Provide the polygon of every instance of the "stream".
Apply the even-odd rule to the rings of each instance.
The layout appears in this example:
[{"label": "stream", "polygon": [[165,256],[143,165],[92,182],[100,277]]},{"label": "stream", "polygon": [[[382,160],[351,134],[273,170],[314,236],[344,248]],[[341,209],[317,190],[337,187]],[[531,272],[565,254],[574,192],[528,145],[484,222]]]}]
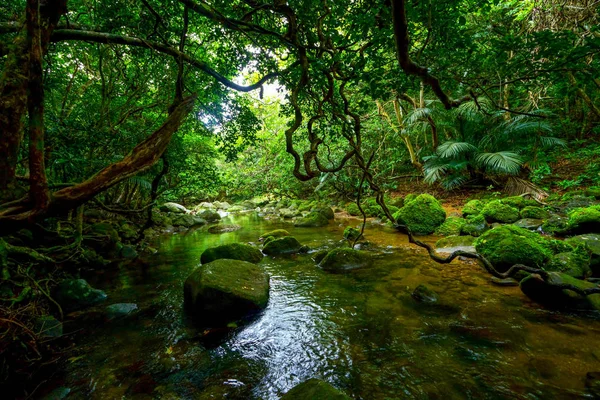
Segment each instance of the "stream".
[{"label": "stream", "polygon": [[[208,247],[235,242],[256,242],[262,233],[283,227],[312,250],[333,247],[341,238],[345,225],[358,225],[359,220],[336,220],[323,228],[295,228],[290,224],[269,221],[253,214],[226,217],[223,222],[242,225],[242,230],[216,235],[201,231],[163,235],[154,244],[159,251],[147,267],[125,266],[86,278],[96,287],[109,293],[107,305],[117,303],[136,303],[140,309],[135,314],[97,326],[77,341],[57,384],[71,389],[67,398],[110,399],[276,399],[300,382],[315,377],[325,380],[357,399],[517,399],[592,398],[585,390],[585,373],[600,370],[600,317],[596,314],[574,314],[547,310],[527,299],[518,288],[493,286],[488,275],[474,263],[457,261],[445,266],[431,262],[424,250],[408,244],[407,237],[380,225],[368,225],[364,234],[379,252],[374,267],[341,275],[325,273],[315,266],[310,254],[263,259],[260,264],[272,276],[269,306],[254,322],[229,334],[224,341],[213,343],[188,322],[183,312],[183,282],[198,265],[201,253]],[[419,284],[425,284],[440,294],[440,301],[434,305],[417,303],[410,295]]]}]

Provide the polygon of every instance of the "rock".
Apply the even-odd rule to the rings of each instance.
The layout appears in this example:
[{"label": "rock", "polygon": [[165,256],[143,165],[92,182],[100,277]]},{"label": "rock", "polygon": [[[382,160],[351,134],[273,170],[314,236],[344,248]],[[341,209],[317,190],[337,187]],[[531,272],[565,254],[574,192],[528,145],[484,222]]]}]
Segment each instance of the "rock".
[{"label": "rock", "polygon": [[138,309],[137,304],[133,303],[119,303],[108,306],[105,311],[107,319],[110,320],[117,318],[123,317],[132,313]]},{"label": "rock", "polygon": [[475,252],[474,243],[476,239],[472,236],[449,236],[444,238],[437,241],[435,245],[437,252],[452,253],[455,251],[460,250],[470,252]]},{"label": "rock", "polygon": [[473,215],[479,215],[483,209],[486,203],[484,201],[478,200],[470,200],[470,201],[466,203],[462,210],[462,213],[465,217]]},{"label": "rock", "polygon": [[125,245],[121,248],[120,253],[120,257],[126,259],[134,259],[138,257],[138,254],[134,247],[129,245]]},{"label": "rock", "polygon": [[345,272],[361,268],[370,267],[373,263],[372,256],[368,253],[363,251],[355,250],[348,248],[340,248],[331,250],[319,263],[319,267],[328,272],[339,273]]},{"label": "rock", "polygon": [[184,214],[189,213],[189,210],[185,207],[179,204],[171,202],[170,202],[162,204],[159,209],[164,212],[169,212],[177,214]]},{"label": "rock", "polygon": [[283,236],[285,237],[276,238],[266,241],[263,248],[263,253],[269,255],[279,255],[297,253],[303,251],[304,247],[298,241],[295,237],[291,236]]},{"label": "rock", "polygon": [[350,227],[346,227],[343,232],[343,236],[345,239],[353,241],[357,239],[361,236],[361,231],[355,228]]},{"label": "rock", "polygon": [[329,222],[326,216],[319,212],[311,212],[306,216],[299,219],[295,222],[294,226],[299,227],[320,227],[325,226],[329,224]]},{"label": "rock", "polygon": [[55,290],[54,298],[61,306],[66,311],[72,311],[82,309],[99,303],[107,299],[106,293],[100,290],[92,288],[84,279],[68,279],[60,282]]},{"label": "rock", "polygon": [[432,196],[428,194],[421,194],[409,203],[405,197],[405,206],[398,211],[394,216],[398,223],[407,225],[412,232],[417,235],[427,235],[433,233],[437,227],[443,224],[446,218],[446,213],[439,202]]},{"label": "rock", "polygon": [[329,250],[327,249],[323,249],[314,253],[312,256],[313,261],[317,264],[319,264],[325,257],[329,252]]},{"label": "rock", "polygon": [[206,249],[202,254],[200,259],[202,264],[206,264],[218,259],[227,259],[238,260],[253,263],[257,263],[261,261],[263,257],[263,255],[260,250],[250,245],[239,243],[232,243]]},{"label": "rock", "polygon": [[96,238],[83,241],[88,245],[97,251],[106,252],[112,252],[120,241],[120,237],[118,233],[111,224],[106,222],[92,224],[90,228],[90,232],[92,235],[102,237],[102,239],[100,240]]},{"label": "rock", "polygon": [[551,216],[542,224],[542,232],[549,234],[553,234],[561,236],[568,232],[568,218],[556,214]]},{"label": "rock", "polygon": [[280,398],[282,400],[351,400],[351,398],[328,383],[318,379],[312,378],[296,386]]},{"label": "rock", "polygon": [[485,257],[491,262],[494,267],[500,271],[505,271],[515,264],[523,264],[528,266],[541,268],[545,262],[552,254],[550,247],[550,242],[546,241],[542,236],[528,230],[511,225],[505,225],[488,231],[482,235],[476,240],[475,245],[477,252]]},{"label": "rock", "polygon": [[590,206],[590,207],[574,209],[568,213],[568,220],[567,229],[570,234],[581,234],[597,232],[600,228],[600,205]]},{"label": "rock", "polygon": [[541,304],[556,308],[564,308],[583,309],[600,310],[600,294],[593,294],[584,297],[570,290],[558,288],[554,285],[570,284],[581,289],[585,289],[597,287],[595,284],[574,278],[566,274],[557,272],[548,272],[548,282],[545,282],[538,274],[531,274],[520,282],[520,287],[524,294],[525,294],[533,300]]},{"label": "rock", "polygon": [[519,282],[516,280],[512,278],[505,278],[503,279],[495,277],[491,277],[491,282],[498,286],[508,287],[519,286]]},{"label": "rock", "polygon": [[241,229],[242,228],[240,225],[230,224],[220,224],[218,225],[214,225],[208,228],[208,232],[214,234],[218,234],[236,231]]},{"label": "rock", "polygon": [[540,219],[524,218],[515,222],[514,225],[518,227],[530,230],[536,230],[542,225],[543,221],[543,220]]},{"label": "rock", "polygon": [[178,214],[173,217],[172,222],[172,226],[181,226],[187,228],[204,225],[206,224],[206,220],[198,216],[187,214]]},{"label": "rock", "polygon": [[590,234],[580,235],[567,239],[567,243],[573,246],[583,245],[591,255],[590,266],[592,272],[592,276],[596,277],[600,277],[600,234],[595,234]]},{"label": "rock", "polygon": [[63,332],[63,324],[51,315],[46,315],[36,318],[34,326],[34,330],[39,336],[44,337],[54,338],[62,336]]},{"label": "rock", "polygon": [[584,279],[591,275],[592,272],[590,268],[590,256],[584,246],[579,246],[574,251],[561,253],[554,255],[545,266],[544,270],[551,271],[562,272],[579,279]]},{"label": "rock", "polygon": [[437,293],[425,285],[419,284],[415,289],[411,295],[417,302],[424,303],[435,303],[440,299]]},{"label": "rock", "polygon": [[120,225],[119,234],[120,237],[128,241],[137,238],[138,234],[137,230],[131,225],[128,223],[124,223]]},{"label": "rock", "polygon": [[259,239],[261,241],[265,240],[266,238],[270,237],[275,238],[273,239],[280,238],[286,236],[290,236],[289,232],[285,230],[281,229],[277,229],[277,230],[270,231],[262,235]]},{"label": "rock", "polygon": [[585,385],[588,391],[593,397],[594,398],[600,398],[600,372],[588,372],[586,375],[586,381]]},{"label": "rock", "polygon": [[269,277],[261,268],[254,264],[243,261],[227,259],[219,259],[203,265],[196,269],[186,280],[184,286],[184,302],[186,310],[194,316],[204,325],[221,324],[249,317],[257,313],[266,307],[269,299]]},{"label": "rock", "polygon": [[227,211],[230,213],[235,213],[246,210],[244,207],[236,205],[232,205]]},{"label": "rock", "polygon": [[212,210],[216,209],[216,207],[213,203],[207,202],[202,202],[196,207],[199,209],[205,209]]},{"label": "rock", "polygon": [[210,210],[206,210],[201,212],[198,216],[199,217],[209,222],[213,222],[221,219],[221,215],[216,212]]},{"label": "rock", "polygon": [[523,196],[510,196],[512,197],[507,197],[499,200],[501,203],[520,210],[526,207],[531,207],[538,206],[539,203],[532,199],[528,199]]},{"label": "rock", "polygon": [[172,221],[170,217],[164,214],[159,212],[153,211],[152,214],[152,220],[154,224],[160,227],[165,227],[172,226]]},{"label": "rock", "polygon": [[349,203],[346,207],[346,211],[349,215],[353,216],[357,216],[361,215],[360,209],[358,207],[356,203]]},{"label": "rock", "polygon": [[489,227],[483,215],[475,215],[467,217],[465,224],[461,228],[461,234],[465,235],[469,235],[475,237],[479,237],[489,229]]},{"label": "rock", "polygon": [[294,209],[284,208],[279,210],[279,214],[282,218],[286,219],[290,219],[298,216],[302,214],[296,209]]},{"label": "rock", "polygon": [[460,217],[452,216],[447,217],[443,224],[436,229],[435,233],[436,235],[447,236],[460,235],[462,228],[466,224],[466,220]]},{"label": "rock", "polygon": [[254,202],[250,200],[247,200],[240,203],[240,206],[248,210],[252,210],[256,209],[258,205]]},{"label": "rock", "polygon": [[550,217],[550,213],[542,208],[541,207],[533,206],[528,206],[523,208],[520,212],[520,214],[521,218],[526,219],[524,218],[539,219],[543,220]]},{"label": "rock", "polygon": [[218,209],[227,210],[231,208],[231,205],[227,202],[222,202],[216,201],[212,204]]},{"label": "rock", "polygon": [[494,200],[486,204],[483,209],[481,214],[485,217],[486,221],[490,223],[494,222],[507,223],[513,223],[517,221],[520,217],[518,209],[502,202],[498,200]]},{"label": "rock", "polygon": [[578,195],[567,197],[570,194],[568,193],[563,196],[564,202],[562,202],[561,207],[567,213],[578,208],[583,208],[591,206],[595,203],[595,198],[582,195]]},{"label": "rock", "polygon": [[404,198],[400,197],[395,197],[397,198],[393,198],[390,202],[389,200],[389,205],[392,206],[397,207],[398,209],[402,208],[405,204],[405,202]]},{"label": "rock", "polygon": [[320,213],[325,216],[328,220],[333,220],[335,217],[334,211],[331,207],[323,205],[322,205],[315,207],[310,211]]}]

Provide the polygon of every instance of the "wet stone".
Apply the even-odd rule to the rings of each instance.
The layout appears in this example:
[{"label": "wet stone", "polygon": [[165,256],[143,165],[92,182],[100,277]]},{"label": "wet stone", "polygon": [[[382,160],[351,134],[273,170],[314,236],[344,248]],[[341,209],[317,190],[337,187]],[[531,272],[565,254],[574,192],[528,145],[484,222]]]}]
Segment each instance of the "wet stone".
[{"label": "wet stone", "polygon": [[138,308],[137,304],[133,303],[118,303],[108,306],[106,309],[106,316],[109,320],[126,316],[136,311]]},{"label": "wet stone", "polygon": [[493,283],[498,286],[502,286],[509,287],[519,286],[519,282],[516,280],[512,278],[506,278],[502,279],[502,278],[493,277],[489,280]]},{"label": "wet stone", "polygon": [[424,303],[435,303],[440,299],[437,293],[423,284],[421,284],[413,291],[412,296],[417,302]]}]

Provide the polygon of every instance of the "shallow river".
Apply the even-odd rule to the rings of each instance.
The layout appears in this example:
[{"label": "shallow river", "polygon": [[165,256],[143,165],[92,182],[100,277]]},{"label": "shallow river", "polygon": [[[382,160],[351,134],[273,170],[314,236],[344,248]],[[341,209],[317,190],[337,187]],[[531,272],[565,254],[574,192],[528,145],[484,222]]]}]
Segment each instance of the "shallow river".
[{"label": "shallow river", "polygon": [[[265,257],[261,264],[271,276],[271,295],[268,307],[253,323],[228,335],[223,343],[214,339],[214,332],[201,332],[189,324],[182,311],[184,280],[199,264],[200,255],[207,247],[234,242],[256,242],[261,233],[283,227],[312,249],[330,247],[340,240],[345,224],[357,225],[357,221],[338,221],[325,228],[295,228],[288,224],[270,222],[251,214],[232,218],[243,230],[217,235],[199,231],[161,236],[156,245],[160,252],[151,259],[149,268],[123,267],[116,273],[101,274],[92,284],[108,292],[109,303],[137,303],[140,309],[136,314],[89,330],[76,346],[60,384],[71,389],[69,398],[116,399],[188,398],[199,399],[277,399],[296,384],[312,377],[323,378],[357,399],[499,399],[592,398],[585,392],[585,373],[600,370],[600,317],[593,314],[568,314],[545,310],[528,300],[517,288],[491,285],[488,276],[474,264],[457,261],[443,267],[430,261],[424,250],[407,245],[406,237],[386,228],[368,225],[365,236],[381,253],[374,267],[344,275],[327,274],[314,265],[310,254],[280,258]],[[441,295],[437,305],[417,304],[409,294],[422,282]]]}]

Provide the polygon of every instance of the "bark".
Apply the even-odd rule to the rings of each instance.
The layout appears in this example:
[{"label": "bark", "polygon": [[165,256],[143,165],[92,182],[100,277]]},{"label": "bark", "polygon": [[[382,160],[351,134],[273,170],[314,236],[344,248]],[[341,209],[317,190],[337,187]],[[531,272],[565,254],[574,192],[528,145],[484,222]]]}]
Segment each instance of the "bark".
[{"label": "bark", "polygon": [[[9,51],[0,82],[0,192],[4,195],[11,192],[16,186],[15,175],[19,152],[23,136],[22,127],[22,121],[27,108],[27,94],[29,71],[29,53],[28,30],[21,28]],[[40,33],[39,38],[42,55],[46,53],[50,37],[59,19],[66,11],[67,0],[48,0],[39,6],[39,27]]]}]

